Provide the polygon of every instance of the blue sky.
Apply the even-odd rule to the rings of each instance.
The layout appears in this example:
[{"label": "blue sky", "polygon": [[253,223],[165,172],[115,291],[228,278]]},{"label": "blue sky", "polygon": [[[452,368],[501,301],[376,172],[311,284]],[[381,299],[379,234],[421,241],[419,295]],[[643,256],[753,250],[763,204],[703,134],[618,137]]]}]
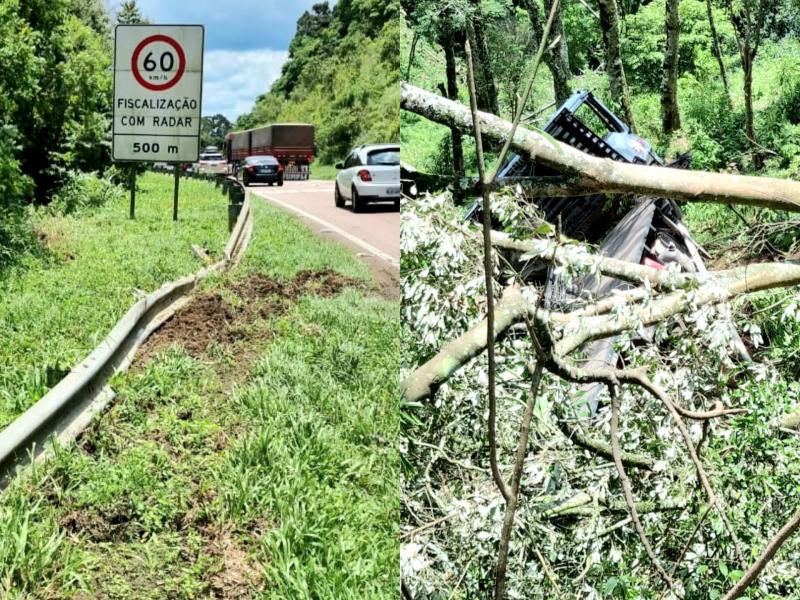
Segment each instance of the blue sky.
[{"label": "blue sky", "polygon": [[[241,114],[250,110],[257,96],[266,92],[279,74],[288,54],[288,46],[296,30],[296,21],[302,13],[321,0],[137,0],[142,14],[154,24],[201,24],[205,26],[204,82],[203,91],[203,115],[222,113],[232,121]],[[105,0],[113,15],[120,5],[120,0]]]}]

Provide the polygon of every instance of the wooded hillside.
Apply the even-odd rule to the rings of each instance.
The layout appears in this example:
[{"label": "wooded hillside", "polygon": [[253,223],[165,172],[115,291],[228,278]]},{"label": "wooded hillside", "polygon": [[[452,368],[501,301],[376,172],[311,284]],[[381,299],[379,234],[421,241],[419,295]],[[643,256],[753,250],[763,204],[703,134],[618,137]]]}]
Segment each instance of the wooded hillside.
[{"label": "wooded hillside", "polygon": [[281,76],[266,94],[258,98],[253,111],[237,119],[236,128],[247,128],[277,121],[309,122],[316,126],[317,159],[327,164],[338,161],[354,144],[398,141],[399,135],[399,98],[398,94],[399,68],[399,8],[397,0],[340,0],[331,8],[327,1],[316,4],[298,19],[297,32],[289,47],[289,58],[283,68]]}]

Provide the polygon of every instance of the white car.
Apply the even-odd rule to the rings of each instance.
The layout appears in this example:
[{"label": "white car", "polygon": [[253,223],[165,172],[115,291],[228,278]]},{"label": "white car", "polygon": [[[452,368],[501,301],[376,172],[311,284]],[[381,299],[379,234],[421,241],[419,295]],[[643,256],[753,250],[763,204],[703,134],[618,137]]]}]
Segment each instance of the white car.
[{"label": "white car", "polygon": [[199,157],[199,161],[195,167],[195,171],[199,173],[228,174],[228,165],[222,154],[216,153],[202,153]]},{"label": "white car", "polygon": [[345,161],[336,165],[339,170],[335,183],[335,203],[337,207],[343,207],[350,200],[353,212],[361,212],[367,203],[379,201],[393,201],[398,209],[400,201],[400,144],[375,144],[360,146],[352,150]]}]

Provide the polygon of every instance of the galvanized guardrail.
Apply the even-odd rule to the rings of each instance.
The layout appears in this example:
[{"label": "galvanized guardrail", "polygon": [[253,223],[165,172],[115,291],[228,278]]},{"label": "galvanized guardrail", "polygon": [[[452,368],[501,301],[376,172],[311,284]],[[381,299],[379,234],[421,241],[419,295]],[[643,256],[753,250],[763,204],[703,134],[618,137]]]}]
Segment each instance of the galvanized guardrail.
[{"label": "galvanized guardrail", "polygon": [[[13,422],[0,432],[0,488],[4,488],[20,466],[46,456],[47,441],[56,437],[62,444],[75,438],[91,423],[93,417],[104,409],[116,395],[107,383],[113,374],[126,370],[130,365],[137,350],[150,334],[169,318],[201,280],[211,273],[226,270],[240,259],[249,242],[253,227],[249,198],[244,195],[238,215],[224,250],[223,259],[202,269],[194,274],[166,284],[137,301],[117,323],[105,339],[42,398]],[[232,181],[227,187],[240,184]]]}]

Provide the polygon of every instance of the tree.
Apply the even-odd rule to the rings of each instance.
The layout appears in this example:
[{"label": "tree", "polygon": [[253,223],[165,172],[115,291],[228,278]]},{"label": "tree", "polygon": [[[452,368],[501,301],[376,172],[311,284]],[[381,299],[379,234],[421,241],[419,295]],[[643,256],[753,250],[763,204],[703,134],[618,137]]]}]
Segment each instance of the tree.
[{"label": "tree", "polygon": [[219,147],[223,144],[226,135],[233,127],[232,123],[222,114],[219,113],[212,116],[204,116],[201,120],[201,147],[212,145]]},{"label": "tree", "polygon": [[489,53],[484,27],[485,20],[481,12],[480,0],[469,0],[471,12],[469,17],[474,39],[474,53],[477,101],[479,109],[499,115],[498,93]]},{"label": "tree", "polygon": [[665,25],[666,39],[663,64],[661,95],[662,127],[665,134],[669,134],[681,127],[679,110],[677,98],[677,86],[678,72],[680,24],[679,5],[680,0],[665,0]]},{"label": "tree", "polygon": [[136,0],[124,0],[121,5],[116,17],[116,22],[119,24],[148,24],[149,22],[142,14],[137,4]]},{"label": "tree", "polygon": [[598,0],[600,22],[604,43],[606,69],[614,103],[621,108],[626,121],[632,130],[636,131],[629,90],[625,75],[622,59],[619,36],[619,21],[617,8],[615,0]]},{"label": "tree", "polygon": [[726,97],[728,102],[729,107],[733,110],[733,105],[729,85],[727,72],[715,23],[713,13],[712,0],[706,0],[707,13],[710,31],[712,39],[712,48],[716,59],[718,63]]},{"label": "tree", "polygon": [[761,148],[757,141],[754,125],[752,90],[752,83],[754,63],[764,31],[766,16],[772,8],[772,0],[742,0],[736,3],[729,0],[727,7],[730,19],[734,29],[744,75],[743,85],[745,116],[745,132],[752,149],[756,166],[760,167],[762,163]]},{"label": "tree", "polygon": [[[452,41],[452,37],[448,37],[440,40],[445,56],[447,87],[445,96],[452,100],[458,100],[458,94],[456,74],[456,69],[455,50]],[[451,128],[451,140],[453,164],[453,170],[456,175],[464,175],[465,170],[464,160],[464,156],[460,131],[456,128]]]},{"label": "tree", "polygon": [[[563,24],[561,3],[559,3],[553,25],[554,38],[557,35],[558,43],[553,47],[549,47],[544,56],[544,60],[553,77],[554,95],[558,105],[562,104],[571,94],[569,83],[571,75],[569,64],[567,43]],[[525,9],[536,37],[536,44],[543,37],[543,19],[539,12],[538,3],[534,0],[518,0],[520,5]],[[544,6],[545,16],[550,12],[553,0],[544,0]]]}]

